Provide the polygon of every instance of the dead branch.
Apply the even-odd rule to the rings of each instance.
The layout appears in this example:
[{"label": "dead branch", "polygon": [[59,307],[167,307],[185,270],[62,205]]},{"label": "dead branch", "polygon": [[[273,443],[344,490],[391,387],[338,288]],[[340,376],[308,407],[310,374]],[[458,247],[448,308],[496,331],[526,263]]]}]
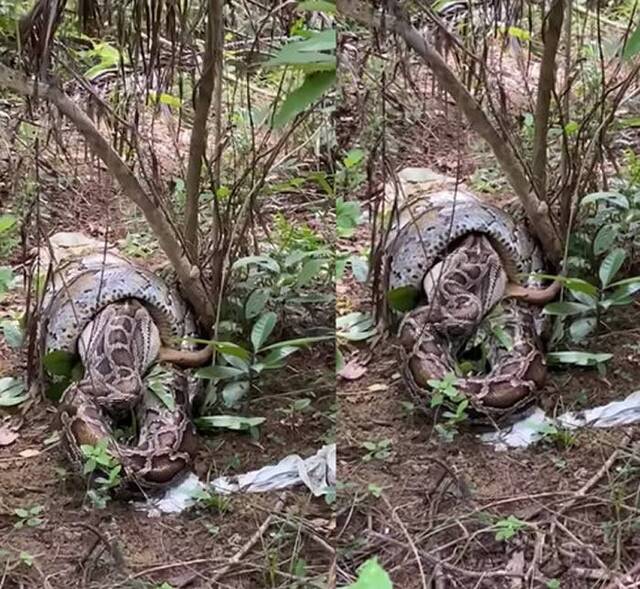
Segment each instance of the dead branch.
[{"label": "dead branch", "polygon": [[547,137],[548,133],[551,97],[555,86],[556,64],[556,59],[563,23],[565,0],[554,0],[546,19],[544,30],[544,47],[537,93],[532,161],[532,170],[533,178],[540,199],[546,200]]},{"label": "dead branch", "polygon": [[[396,0],[387,0],[390,15],[385,15],[385,27],[399,36],[417,53],[429,67],[441,86],[451,95],[471,126],[490,146],[498,162],[521,202],[536,234],[543,246],[550,261],[556,263],[560,260],[562,251],[560,239],[552,222],[548,205],[539,199],[534,192],[524,169],[507,141],[501,136],[479,104],[456,76],[433,46],[409,23]],[[359,0],[338,0],[338,9],[341,14],[357,21],[367,27],[381,28],[381,17]]]},{"label": "dead branch", "polygon": [[113,176],[118,182],[124,194],[139,207],[157,238],[160,246],[172,264],[184,290],[184,294],[194,308],[201,322],[208,328],[213,324],[215,313],[202,281],[198,267],[192,264],[185,255],[178,236],[157,202],[149,196],[135,175],[83,111],[77,106],[59,89],[52,85],[30,79],[0,63],[0,86],[30,97],[38,96],[53,103],[59,111],[71,121],[96,154],[105,164]]}]

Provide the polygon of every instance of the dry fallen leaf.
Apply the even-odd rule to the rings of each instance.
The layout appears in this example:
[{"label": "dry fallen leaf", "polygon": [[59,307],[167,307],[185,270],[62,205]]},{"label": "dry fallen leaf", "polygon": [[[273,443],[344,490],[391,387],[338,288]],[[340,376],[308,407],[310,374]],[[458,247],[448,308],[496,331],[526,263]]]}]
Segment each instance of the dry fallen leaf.
[{"label": "dry fallen leaf", "polygon": [[26,449],[20,452],[18,456],[25,458],[35,457],[41,453],[41,451],[33,448],[29,449]]},{"label": "dry fallen leaf", "polygon": [[371,392],[377,392],[384,391],[388,390],[389,386],[387,384],[381,383],[377,383],[369,386],[367,390]]},{"label": "dry fallen leaf", "polygon": [[352,358],[338,373],[339,376],[347,380],[356,380],[362,377],[366,372],[367,368],[360,363],[357,358]]},{"label": "dry fallen leaf", "polygon": [[0,446],[7,446],[13,443],[19,436],[17,432],[13,432],[6,427],[0,427]]}]

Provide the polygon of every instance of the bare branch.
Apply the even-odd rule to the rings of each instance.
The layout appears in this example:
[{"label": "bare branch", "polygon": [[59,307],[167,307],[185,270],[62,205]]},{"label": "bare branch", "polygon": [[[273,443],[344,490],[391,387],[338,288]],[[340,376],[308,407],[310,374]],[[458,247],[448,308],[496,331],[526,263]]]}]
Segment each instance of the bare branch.
[{"label": "bare branch", "polygon": [[36,96],[50,101],[72,122],[96,154],[101,159],[118,182],[124,194],[140,208],[154,233],[162,249],[175,269],[185,295],[194,308],[201,322],[208,327],[213,324],[215,313],[200,277],[199,269],[191,263],[185,255],[174,230],[159,206],[145,191],[137,178],[85,113],[76,105],[59,89],[52,85],[36,82],[5,66],[0,63],[0,87],[4,87],[26,96]]},{"label": "bare branch", "polygon": [[221,18],[216,17],[216,13],[222,10],[222,0],[208,0],[207,32],[203,68],[203,72],[196,89],[194,121],[190,139],[189,159],[187,169],[184,229],[185,239],[188,251],[193,261],[197,261],[198,255],[198,214],[202,164],[206,153],[208,134],[208,118],[214,89],[217,70],[215,53],[217,36],[216,23],[220,22]]},{"label": "bare branch", "polygon": [[532,161],[532,167],[533,179],[536,185],[539,198],[546,201],[547,137],[548,133],[551,97],[555,87],[556,59],[562,29],[564,13],[564,0],[554,0],[546,19],[544,30],[544,48],[537,94]]},{"label": "bare branch", "polygon": [[[478,103],[452,71],[437,51],[426,40],[420,33],[411,26],[395,0],[386,0],[391,15],[385,15],[385,26],[398,35],[417,53],[430,68],[440,84],[452,97],[474,130],[489,144],[498,162],[515,192],[522,202],[533,229],[540,240],[550,261],[557,263],[561,257],[561,243],[551,219],[548,205],[536,196],[524,169],[506,140],[500,135]],[[338,0],[338,9],[340,13],[370,27],[380,27],[380,18],[368,7],[359,0]]]}]

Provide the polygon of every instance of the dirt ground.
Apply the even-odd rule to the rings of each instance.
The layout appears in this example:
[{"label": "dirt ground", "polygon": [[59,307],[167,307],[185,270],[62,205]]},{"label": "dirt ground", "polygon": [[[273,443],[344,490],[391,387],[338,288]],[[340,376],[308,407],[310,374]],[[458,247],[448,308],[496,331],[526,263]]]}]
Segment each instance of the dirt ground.
[{"label": "dirt ground", "polygon": [[[269,587],[326,587],[334,552],[327,539],[333,527],[332,507],[324,500],[299,489],[273,494],[232,496],[225,508],[197,507],[179,515],[164,515],[156,519],[124,502],[112,501],[102,511],[89,506],[83,481],[71,473],[54,432],[54,404],[37,396],[13,411],[0,411],[0,432],[3,426],[19,434],[13,443],[0,442],[0,588],[126,587],[137,588],[221,587],[238,588]],[[335,416],[334,347],[322,343],[298,354],[283,371],[261,383],[262,394],[251,399],[249,414],[267,417],[256,440],[246,433],[227,431],[202,436],[194,471],[204,480],[259,468],[294,453],[307,457],[332,440]],[[116,242],[144,227],[140,216],[116,192],[106,176],[77,154],[76,169],[59,162],[56,168],[46,156],[40,169],[39,204],[30,214],[39,214],[43,237],[57,231],[80,231]],[[16,172],[16,159],[0,158],[0,213],[9,210],[16,204],[12,188],[17,175],[34,171],[23,161]],[[26,368],[26,352],[11,350],[0,336],[0,376],[22,376]],[[33,239],[21,246],[19,234],[16,244],[0,263],[11,265],[18,276],[29,265]],[[0,316],[5,317],[24,309],[24,289],[12,290],[0,304]],[[42,506],[39,526],[16,528],[15,509]],[[293,196],[297,220],[312,222],[318,209],[312,196],[301,198]],[[307,397],[312,401],[308,412],[291,415],[285,412],[294,400]],[[162,256],[151,256],[143,262],[154,268],[162,263]],[[316,319],[333,326],[333,314],[323,313]],[[304,326],[291,326],[293,332],[304,333]]]},{"label": "dirt ground", "polygon": [[[407,410],[403,404],[412,400],[403,385],[391,338],[370,348],[366,345],[350,346],[351,352],[365,358],[371,353],[364,376],[354,381],[338,380],[338,474],[342,487],[339,495],[336,540],[338,551],[338,586],[355,578],[358,566],[375,555],[398,588],[567,588],[637,587],[640,553],[637,541],[639,426],[611,429],[588,429],[542,440],[531,447],[501,452],[480,442],[477,432],[464,427],[451,443],[440,439],[430,418]],[[495,165],[478,140],[432,93],[396,92],[390,80],[389,116],[385,129],[389,169],[397,171],[410,166],[427,167],[469,182]],[[614,354],[603,375],[592,369],[551,370],[546,387],[540,392],[539,403],[549,415],[619,400],[638,388],[640,377],[640,305],[614,317],[607,330],[586,342],[583,349]],[[361,113],[347,120],[339,135],[343,148],[366,147],[367,113],[376,113],[375,82],[346,86],[344,111]],[[348,277],[337,286],[337,312],[371,311],[371,288]],[[372,227],[364,223],[353,238],[341,240],[340,247],[353,251],[369,249]],[[507,540],[496,539],[496,522],[515,516],[524,525]],[[385,441],[388,455],[371,461],[363,443]],[[500,188],[482,195],[500,207],[513,202],[513,196]],[[372,191],[364,187],[356,194],[365,209],[372,210]],[[414,102],[413,119],[393,101],[398,96]],[[382,185],[379,172],[374,176],[373,187]],[[401,109],[404,116],[393,117]]]}]

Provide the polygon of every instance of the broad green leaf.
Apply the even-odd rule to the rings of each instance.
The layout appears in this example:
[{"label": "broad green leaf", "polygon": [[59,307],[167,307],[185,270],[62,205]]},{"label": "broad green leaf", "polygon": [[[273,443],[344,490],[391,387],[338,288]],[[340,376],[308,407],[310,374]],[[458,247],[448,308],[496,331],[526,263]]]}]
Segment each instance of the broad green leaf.
[{"label": "broad green leaf", "polygon": [[497,325],[492,328],[492,332],[502,347],[509,351],[513,350],[513,340],[509,333],[506,332],[504,328],[500,325]]},{"label": "broad green leaf", "polygon": [[619,230],[619,225],[617,224],[606,224],[602,226],[595,236],[593,244],[593,253],[597,256],[609,250],[616,240]]},{"label": "broad green leaf", "polygon": [[248,360],[251,355],[249,351],[238,345],[231,342],[219,341],[204,341],[204,343],[208,343],[214,346],[217,351],[221,353],[236,357],[244,360]]},{"label": "broad green leaf", "polygon": [[232,382],[227,384],[223,389],[221,393],[224,402],[227,407],[233,407],[246,395],[249,390],[250,386],[248,381],[241,381],[237,382]]},{"label": "broad green leaf", "polygon": [[328,1],[329,0],[305,0],[307,1],[300,2],[298,6],[299,10],[313,11],[324,12],[328,14],[336,14],[336,4]]},{"label": "broad green leaf", "polygon": [[573,294],[580,293],[585,294],[592,299],[597,298],[599,292],[597,287],[586,281],[582,279],[576,278],[567,278],[564,280],[564,284]]},{"label": "broad green leaf", "polygon": [[263,363],[267,368],[269,368],[275,365],[279,365],[282,360],[287,357],[300,350],[300,347],[296,346],[285,345],[274,349],[264,358]]},{"label": "broad green leaf", "polygon": [[281,273],[281,268],[277,261],[267,256],[248,256],[236,260],[232,266],[232,270],[235,270],[246,267],[250,265],[256,265],[267,269],[276,273]]},{"label": "broad green leaf", "polygon": [[622,55],[624,60],[630,59],[636,56],[640,53],[640,24],[636,29],[630,36],[626,42],[624,46],[623,53]]},{"label": "broad green leaf", "polygon": [[362,162],[365,156],[365,151],[359,148],[354,148],[348,151],[342,162],[344,166],[348,169],[352,169]]},{"label": "broad green leaf", "polygon": [[282,127],[289,122],[298,114],[314,103],[319,99],[335,84],[336,76],[335,70],[331,71],[316,71],[308,73],[300,86],[288,94],[273,119],[273,127],[277,129]]},{"label": "broad green leaf", "polygon": [[605,310],[612,306],[625,306],[634,302],[632,297],[636,292],[640,291],[640,284],[636,283],[620,287],[612,291],[606,291],[609,293],[605,300],[601,301],[601,305]]},{"label": "broad green leaf", "polygon": [[345,361],[344,356],[340,349],[336,346],[336,354],[335,367],[336,373],[340,372],[345,366]]},{"label": "broad green leaf", "polygon": [[70,377],[75,361],[75,356],[69,352],[58,350],[53,350],[44,356],[43,361],[43,365],[49,374],[57,376]]},{"label": "broad green leaf", "polygon": [[608,202],[624,209],[629,209],[629,202],[627,197],[617,192],[598,192],[587,195],[580,200],[580,207],[592,204],[596,204],[601,201]]},{"label": "broad green leaf", "polygon": [[296,286],[300,287],[306,285],[319,275],[320,272],[324,263],[324,260],[312,259],[306,262],[303,266],[300,272],[297,277],[296,282]]},{"label": "broad green leaf", "polygon": [[253,291],[247,299],[245,306],[245,319],[252,319],[260,314],[264,309],[270,298],[270,290],[265,288],[261,288]]},{"label": "broad green leaf", "polygon": [[261,352],[277,349],[284,347],[294,347],[298,348],[322,341],[333,340],[335,336],[331,335],[326,335],[324,336],[309,336],[309,337],[286,340],[265,346],[260,349]]},{"label": "broad green leaf", "polygon": [[598,289],[597,287],[582,279],[557,275],[540,274],[536,273],[531,275],[534,278],[556,281],[560,283],[573,292],[580,292],[588,295],[595,298],[598,294]]},{"label": "broad green leaf", "polygon": [[2,299],[4,292],[10,289],[14,280],[14,274],[12,268],[5,266],[0,268],[0,300]]},{"label": "broad green leaf", "polygon": [[267,420],[263,417],[246,417],[231,415],[219,415],[217,416],[206,416],[198,418],[194,420],[197,427],[204,429],[219,428],[231,429],[237,431],[248,430],[253,427],[259,426]]},{"label": "broad green leaf", "polygon": [[357,226],[362,223],[362,212],[360,203],[356,201],[345,201],[340,197],[336,199],[336,228],[338,237],[349,237],[353,235]]},{"label": "broad green leaf", "polygon": [[510,36],[524,42],[528,42],[531,40],[531,36],[529,32],[521,28],[513,26],[508,26],[505,32]]},{"label": "broad green leaf", "polygon": [[0,322],[0,329],[2,330],[5,341],[12,349],[17,349],[21,347],[23,342],[23,333],[18,321],[10,320],[5,320]]},{"label": "broad green leaf", "polygon": [[621,248],[616,248],[609,253],[602,262],[599,271],[599,277],[603,288],[606,288],[616,275],[624,262],[626,257],[626,251]]},{"label": "broad green leaf", "polygon": [[155,397],[161,401],[165,407],[171,411],[176,409],[175,399],[171,390],[171,382],[173,379],[173,375],[171,371],[164,368],[162,366],[156,365],[145,379],[148,387]]},{"label": "broad green leaf", "polygon": [[413,309],[417,305],[419,297],[419,290],[411,286],[402,286],[388,291],[387,298],[389,305],[393,310],[400,312],[407,312]]},{"label": "broad green leaf", "polygon": [[368,274],[369,270],[369,266],[366,259],[356,255],[352,255],[349,259],[351,266],[353,275],[357,282],[363,283],[367,281]]},{"label": "broad green leaf", "polygon": [[635,276],[629,278],[623,279],[610,284],[608,288],[613,288],[623,286],[632,286],[640,284],[640,276]]},{"label": "broad green leaf", "polygon": [[258,352],[262,347],[269,337],[275,326],[277,321],[277,317],[275,313],[271,312],[267,312],[260,317],[256,322],[253,327],[251,335],[251,341],[255,352]]},{"label": "broad green leaf", "polygon": [[571,302],[556,302],[548,304],[544,307],[543,313],[549,315],[553,315],[568,316],[582,313],[590,310],[591,307],[581,303]]},{"label": "broad green leaf", "polygon": [[373,318],[370,316],[360,312],[355,312],[336,318],[337,337],[351,341],[360,341],[365,340],[374,335],[376,331]]},{"label": "broad green leaf", "polygon": [[4,233],[14,227],[17,221],[16,217],[12,215],[8,215],[0,215],[0,234]]},{"label": "broad green leaf", "polygon": [[250,364],[248,359],[244,359],[235,355],[223,353],[221,355],[226,362],[233,367],[239,369],[248,374],[250,368]]},{"label": "broad green leaf", "polygon": [[335,278],[338,282],[343,279],[346,267],[349,260],[348,256],[343,254],[338,256],[335,262]]},{"label": "broad green leaf", "polygon": [[23,382],[13,377],[4,377],[0,379],[0,407],[6,407],[18,405],[27,400],[28,396],[25,392],[25,388]]},{"label": "broad green leaf", "polygon": [[596,317],[586,317],[584,318],[580,318],[571,323],[569,330],[571,337],[574,341],[581,341],[595,330],[597,323]]},{"label": "broad green leaf", "polygon": [[613,354],[607,353],[595,353],[576,351],[564,351],[560,352],[552,352],[547,354],[547,360],[553,364],[572,364],[582,366],[595,366],[609,360],[613,357]]},{"label": "broad green leaf", "polygon": [[276,54],[276,55],[265,63],[265,67],[270,67],[286,65],[300,66],[303,65],[311,65],[315,68],[328,69],[336,69],[336,58],[334,54],[330,53],[323,53],[326,51],[335,51],[336,47],[336,29],[329,29],[324,31],[315,32],[307,39],[299,41],[292,41],[283,46]]},{"label": "broad green leaf", "polygon": [[225,379],[234,378],[247,375],[247,371],[237,367],[215,365],[217,366],[210,366],[199,369],[196,373],[196,377],[204,379]]},{"label": "broad green leaf", "polygon": [[358,571],[358,577],[355,583],[342,588],[343,589],[393,589],[393,585],[388,574],[378,562],[375,557],[368,560],[362,565]]}]

